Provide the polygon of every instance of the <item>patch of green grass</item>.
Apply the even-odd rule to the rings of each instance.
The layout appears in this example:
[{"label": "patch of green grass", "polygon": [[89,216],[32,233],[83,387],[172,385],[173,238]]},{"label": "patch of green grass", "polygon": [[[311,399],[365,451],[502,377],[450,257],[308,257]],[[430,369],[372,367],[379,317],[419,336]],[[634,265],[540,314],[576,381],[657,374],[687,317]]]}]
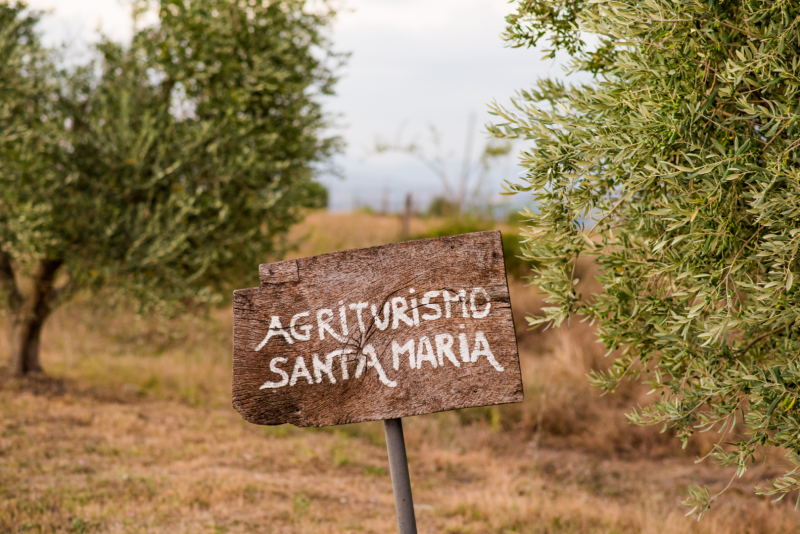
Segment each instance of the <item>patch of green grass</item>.
[{"label": "patch of green grass", "polygon": [[340,433],[353,438],[364,439],[372,445],[382,448],[386,446],[384,429],[382,421],[372,421],[374,422],[361,423],[337,426],[338,427],[328,427],[319,430],[335,433]]},{"label": "patch of green grass", "polygon": [[352,460],[347,454],[345,447],[335,447],[332,452],[333,460],[334,465],[338,468],[343,468],[350,464]]},{"label": "patch of green grass", "polygon": [[385,468],[381,466],[364,466],[364,474],[368,476],[385,476],[386,472]]},{"label": "patch of green grass", "polygon": [[87,522],[80,518],[73,518],[70,524],[70,532],[76,534],[85,534],[88,530],[89,526]]},{"label": "patch of green grass", "polygon": [[296,520],[303,518],[307,514],[311,504],[311,500],[302,492],[299,492],[294,495],[293,500],[293,513]]},{"label": "patch of green grass", "polygon": [[282,424],[284,425],[270,426],[266,426],[262,427],[262,432],[266,437],[275,438],[282,438],[296,434],[298,429],[292,425],[288,424]]}]

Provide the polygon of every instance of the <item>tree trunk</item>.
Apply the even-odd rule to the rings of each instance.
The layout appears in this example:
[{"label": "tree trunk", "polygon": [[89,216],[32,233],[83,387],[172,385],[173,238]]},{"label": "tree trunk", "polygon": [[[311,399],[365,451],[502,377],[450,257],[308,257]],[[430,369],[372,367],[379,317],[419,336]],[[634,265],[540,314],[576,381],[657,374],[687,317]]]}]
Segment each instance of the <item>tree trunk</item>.
[{"label": "tree trunk", "polygon": [[9,299],[11,306],[11,320],[9,326],[9,342],[11,355],[10,366],[12,374],[16,376],[22,376],[43,371],[39,358],[40,341],[44,322],[52,310],[56,295],[54,284],[56,272],[62,263],[60,260],[41,260],[33,279],[33,286],[30,294],[24,295],[15,289],[15,295]]},{"label": "tree trunk", "polygon": [[43,320],[30,315],[23,315],[12,318],[9,328],[9,341],[11,352],[11,366],[12,374],[16,376],[22,376],[37,372],[43,372],[39,359],[40,338],[43,324]]}]

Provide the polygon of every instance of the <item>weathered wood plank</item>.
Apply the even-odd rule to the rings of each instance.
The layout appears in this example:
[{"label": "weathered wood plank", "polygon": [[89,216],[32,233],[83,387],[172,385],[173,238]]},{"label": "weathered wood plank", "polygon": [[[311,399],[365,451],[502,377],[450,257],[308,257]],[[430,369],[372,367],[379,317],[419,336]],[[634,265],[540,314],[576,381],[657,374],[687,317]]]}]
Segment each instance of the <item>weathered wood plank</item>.
[{"label": "weathered wood plank", "polygon": [[299,282],[299,277],[297,260],[288,260],[269,264],[260,264],[259,271],[261,286],[263,287],[269,284],[277,284],[289,282]]},{"label": "weathered wood plank", "polygon": [[289,423],[299,426],[323,426],[403,417],[453,409],[523,401],[523,392],[500,234],[498,230],[338,252],[260,266],[262,287],[234,291],[234,333],[233,406],[250,422],[269,425]]}]

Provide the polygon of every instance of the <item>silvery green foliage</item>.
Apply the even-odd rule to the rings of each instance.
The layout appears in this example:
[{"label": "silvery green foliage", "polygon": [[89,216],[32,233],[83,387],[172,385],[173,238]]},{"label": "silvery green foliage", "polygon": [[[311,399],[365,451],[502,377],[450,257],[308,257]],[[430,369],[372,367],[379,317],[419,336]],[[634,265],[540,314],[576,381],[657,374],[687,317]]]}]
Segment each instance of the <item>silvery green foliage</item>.
[{"label": "silvery green foliage", "polygon": [[27,266],[30,273],[41,260],[61,262],[70,288],[110,287],[157,306],[189,300],[212,300],[256,265],[280,253],[283,235],[320,192],[313,173],[338,149],[338,139],[324,136],[329,121],[321,108],[321,98],[332,93],[341,56],[332,52],[326,36],[333,13],[324,3],[309,9],[304,0],[277,2],[215,0],[150,2],[159,22],[136,31],[131,42],[123,45],[104,38],[96,47],[93,63],[79,68],[60,69],[56,52],[43,48],[34,29],[39,15],[19,3],[0,2],[0,252],[17,266]]},{"label": "silvery green foliage", "polygon": [[[529,45],[552,30],[555,45],[572,54],[571,69],[595,73],[594,83],[570,87],[549,79],[522,93],[511,108],[494,107],[501,122],[493,127],[495,136],[535,141],[520,157],[526,172],[520,182],[507,184],[508,194],[529,192],[537,209],[527,211],[527,239],[523,253],[538,265],[533,281],[550,296],[542,317],[530,318],[530,325],[558,324],[575,315],[596,322],[601,342],[621,354],[608,372],[591,374],[592,383],[609,392],[624,378],[642,379],[661,399],[629,415],[632,422],[673,427],[684,444],[694,432],[713,430],[724,433],[710,456],[741,474],[764,446],[784,447],[791,462],[800,466],[800,192],[798,100],[800,85],[800,4],[794,1],[594,0],[572,2],[522,1],[506,36],[514,46]],[[596,259],[603,292],[583,301],[575,289],[574,267],[579,254]],[[800,467],[757,492],[782,496],[800,487]],[[702,515],[715,498],[708,489],[696,488],[686,502]],[[591,51],[583,43],[591,35],[600,41]]]}]

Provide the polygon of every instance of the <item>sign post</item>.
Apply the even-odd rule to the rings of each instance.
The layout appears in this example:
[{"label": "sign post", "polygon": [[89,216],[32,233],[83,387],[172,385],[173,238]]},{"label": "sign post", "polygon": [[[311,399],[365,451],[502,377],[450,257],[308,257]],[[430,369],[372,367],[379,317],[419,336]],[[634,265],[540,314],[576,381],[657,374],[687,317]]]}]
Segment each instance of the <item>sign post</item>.
[{"label": "sign post", "polygon": [[249,422],[268,425],[326,426],[377,420],[384,420],[398,523],[401,534],[416,532],[401,418],[456,409],[523,401],[523,389],[499,230],[350,250],[259,266],[261,287],[234,291],[233,407]]},{"label": "sign post", "polygon": [[402,419],[394,419],[384,420],[384,424],[393,490],[399,533],[404,534],[416,534],[417,532],[406,452],[402,424]]}]

